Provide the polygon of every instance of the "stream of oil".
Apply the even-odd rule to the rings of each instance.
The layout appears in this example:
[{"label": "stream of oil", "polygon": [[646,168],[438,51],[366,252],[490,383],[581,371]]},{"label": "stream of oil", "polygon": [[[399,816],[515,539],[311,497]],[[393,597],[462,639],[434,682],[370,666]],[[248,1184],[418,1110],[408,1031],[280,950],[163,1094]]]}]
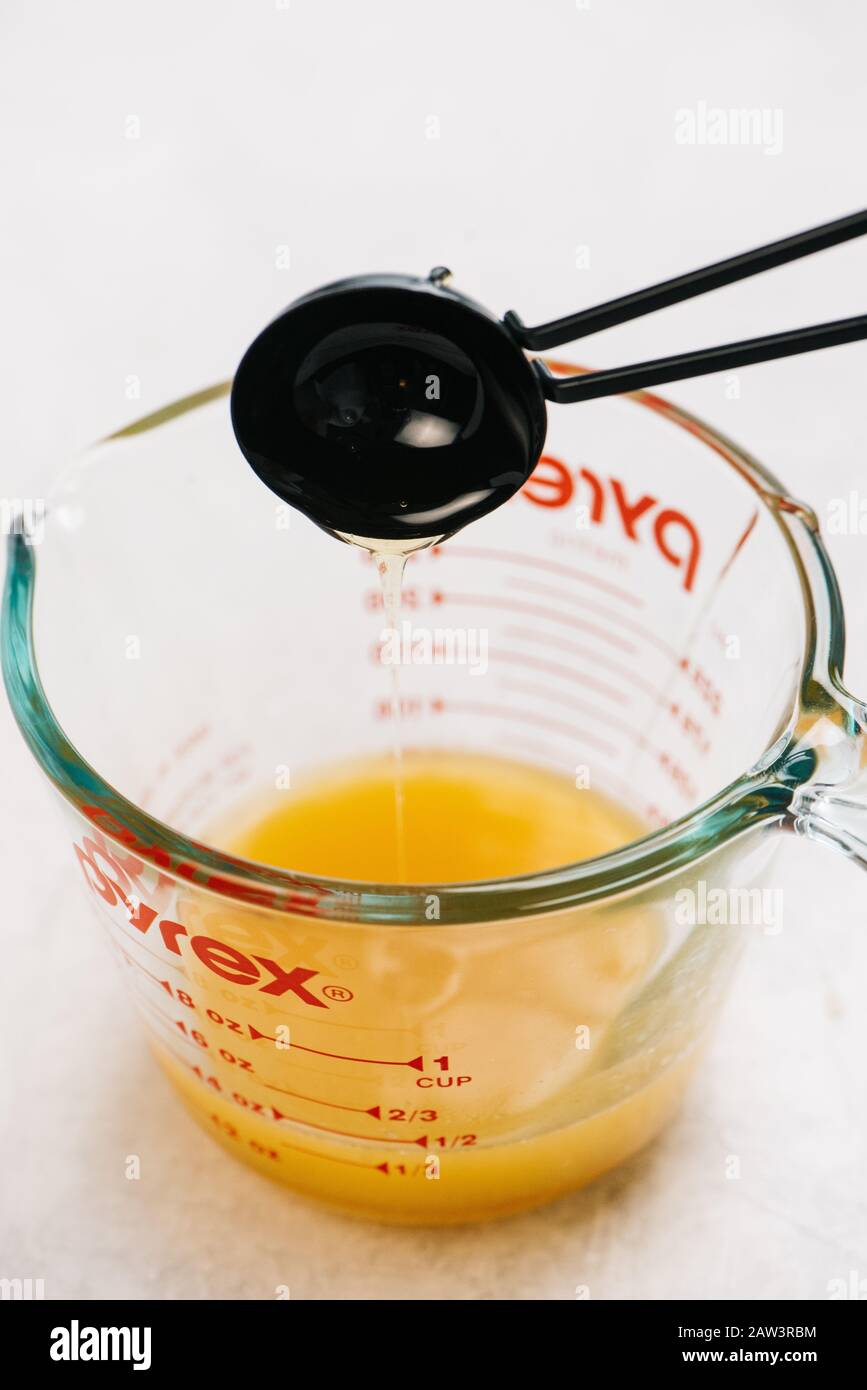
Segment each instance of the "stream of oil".
[{"label": "stream of oil", "polygon": [[[403,755],[403,741],[400,666],[399,660],[392,660],[390,664],[391,698],[391,749],[393,765],[394,810],[398,876],[401,882],[407,882],[407,860]],[[386,626],[397,635],[397,640],[391,644],[392,652],[400,654],[399,627],[403,578],[407,556],[405,552],[388,553],[380,551],[373,554],[380,579]]]}]

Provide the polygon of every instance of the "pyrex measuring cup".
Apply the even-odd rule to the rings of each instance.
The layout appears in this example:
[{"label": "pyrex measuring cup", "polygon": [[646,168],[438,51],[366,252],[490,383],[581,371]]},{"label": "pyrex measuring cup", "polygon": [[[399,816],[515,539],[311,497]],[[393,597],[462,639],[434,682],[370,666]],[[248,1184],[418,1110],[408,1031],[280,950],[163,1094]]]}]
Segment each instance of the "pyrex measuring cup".
[{"label": "pyrex measuring cup", "polygon": [[863,707],[842,689],[843,623],[838,589],[813,516],[750,457],[684,413],[649,394],[552,412],[547,450],[529,484],[507,505],[408,565],[402,619],[433,634],[430,661],[402,668],[402,738],[408,747],[503,753],[553,770],[628,805],[649,825],[647,837],[605,857],[509,880],[454,885],[336,882],[244,861],[209,845],[217,821],[251,793],[296,786],[309,769],[392,748],[391,676],[382,663],[382,602],[373,564],[280,505],[250,474],[232,439],[224,385],[179,402],[115,435],[65,471],[42,523],[11,539],[2,656],[9,697],[24,737],[61,798],[75,862],[160,1061],[196,1116],[230,1151],[299,1191],[383,1220],[441,1222],[497,1215],[535,1204],[587,1181],[643,1146],[671,1115],[694,1068],[740,949],[752,931],[779,931],[781,908],[770,867],[782,827],[864,856]]}]

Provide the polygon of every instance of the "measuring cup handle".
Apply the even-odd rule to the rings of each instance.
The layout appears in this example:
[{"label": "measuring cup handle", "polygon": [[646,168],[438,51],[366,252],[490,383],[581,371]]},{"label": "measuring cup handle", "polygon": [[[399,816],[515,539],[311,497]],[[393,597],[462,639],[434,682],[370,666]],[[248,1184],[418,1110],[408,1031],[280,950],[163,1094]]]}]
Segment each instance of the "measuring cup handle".
[{"label": "measuring cup handle", "polygon": [[790,809],[789,825],[795,832],[840,850],[861,867],[867,869],[867,705],[839,687],[835,692],[838,707],[817,719],[789,762],[794,765],[800,757],[810,756],[814,761],[814,768],[795,794]]},{"label": "measuring cup handle", "polygon": [[824,794],[813,796],[806,814],[799,817],[794,826],[795,830],[820,843],[824,843],[841,850],[860,867],[867,869],[867,783],[865,783],[861,800]]}]

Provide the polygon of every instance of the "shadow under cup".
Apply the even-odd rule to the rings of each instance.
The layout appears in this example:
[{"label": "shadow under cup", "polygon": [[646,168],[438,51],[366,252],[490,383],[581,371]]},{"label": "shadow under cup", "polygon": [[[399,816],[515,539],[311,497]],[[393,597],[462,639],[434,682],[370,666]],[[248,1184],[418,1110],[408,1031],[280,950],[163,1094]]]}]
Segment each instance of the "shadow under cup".
[{"label": "shadow under cup", "polygon": [[394,724],[378,577],[368,555],[336,543],[266,492],[234,446],[224,384],[170,407],[103,442],[63,473],[42,526],[11,537],[2,652],[7,690],[25,740],[60,795],[79,872],[160,1061],[197,1117],[231,1152],[297,1190],[382,1221],[435,1223],[479,1219],[524,1209],[581,1185],[635,1152],[659,1131],[679,1103],[745,940],[781,928],[781,901],[768,872],[780,825],[834,843],[859,858],[863,708],[841,688],[843,611],[814,517],[753,460],[693,419],[649,394],[552,411],[546,452],[527,486],[503,508],[408,563],[401,619],[451,656],[401,668],[401,736],[408,747],[504,755],[552,770],[627,807],[649,828],[645,838],[603,857],[520,878],[458,885],[339,882],[247,862],[207,843],[215,825],[291,769],[291,777],[392,750]]}]

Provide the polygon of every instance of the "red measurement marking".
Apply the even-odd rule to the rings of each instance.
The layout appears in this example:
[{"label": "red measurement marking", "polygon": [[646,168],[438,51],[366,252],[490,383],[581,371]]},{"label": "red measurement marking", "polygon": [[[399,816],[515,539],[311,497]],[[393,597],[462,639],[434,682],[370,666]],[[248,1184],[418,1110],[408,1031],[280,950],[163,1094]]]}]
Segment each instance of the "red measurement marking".
[{"label": "red measurement marking", "polygon": [[721,712],[722,702],[721,693],[705,670],[696,663],[692,663],[687,656],[680,658],[679,667],[685,678],[691,682],[702,700],[707,704],[714,715],[719,716]]},{"label": "red measurement marking", "polygon": [[[521,665],[566,679],[597,692],[621,707],[632,702],[628,696],[570,667],[523,653],[494,648],[490,654],[492,658],[508,663]],[[595,717],[602,717],[595,706],[585,706],[583,710]],[[581,704],[573,700],[569,701],[575,709],[582,709]],[[610,721],[620,728],[621,724],[616,721]]]},{"label": "red measurement marking", "polygon": [[[552,744],[519,735],[512,733],[510,737],[510,747],[531,754],[535,762],[551,767],[562,775],[563,769],[563,757]],[[513,688],[509,682],[503,682],[503,688],[509,689]]]},{"label": "red measurement marking", "polygon": [[[422,712],[423,702],[417,698],[401,698],[399,705],[398,718],[405,719]],[[395,717],[394,701],[389,698],[377,698],[374,705],[374,714],[377,719],[390,719]],[[377,656],[376,660],[379,665],[379,657]]]},{"label": "red measurement marking", "polygon": [[663,751],[658,756],[660,765],[670,777],[682,794],[689,799],[695,799],[696,791],[693,783],[686,771],[669,753]]},{"label": "red measurement marking", "polygon": [[[629,685],[643,689],[649,696],[657,696],[657,687],[645,679],[635,670],[615,661],[605,653],[590,650],[567,641],[559,635],[552,635],[535,630],[513,627],[505,627],[503,637],[536,643],[553,648],[562,655],[569,654],[592,662],[594,666],[602,667],[625,680]],[[625,697],[619,692],[613,692],[611,697],[621,701]],[[601,685],[597,688],[607,695],[610,688]]]},{"label": "red measurement marking", "polygon": [[[384,1066],[407,1066],[419,1071],[424,1069],[423,1058],[420,1056],[408,1061],[395,1061],[337,1054],[290,1042],[291,1048],[338,1060],[345,1060]],[[261,1032],[251,1024],[247,1025],[252,1040],[266,1039],[275,1043],[279,1041],[276,1037]]]},{"label": "red measurement marking", "polygon": [[668,706],[668,712],[677,726],[693,743],[704,756],[710,751],[711,743],[702,726],[697,719],[676,702],[671,702]]},{"label": "red measurement marking", "polygon": [[173,750],[173,757],[178,760],[183,759],[195,746],[206,738],[210,732],[210,725],[206,722],[191,731]]},{"label": "red measurement marking", "polygon": [[[335,1108],[365,1114],[377,1119],[381,1120],[381,1110],[378,1105],[365,1110],[356,1107],[337,1105],[331,1102],[321,1101],[316,1098],[305,1096],[273,1086],[264,1086],[266,1088]],[[286,1120],[347,1137],[370,1138],[370,1136],[350,1135],[345,1131],[327,1129],[304,1120],[296,1120],[284,1115],[274,1107],[270,1107],[275,1121]],[[173,1054],[176,1060],[193,1072],[201,1084],[207,1086],[200,1073],[200,1067],[195,1066],[160,1038],[157,1044]],[[426,1136],[421,1140],[387,1140],[382,1142],[395,1142],[418,1143],[423,1147],[427,1147]],[[244,1109],[250,1108],[233,1099],[233,1103]]]},{"label": "red measurement marking", "polygon": [[[448,544],[442,551],[444,556],[453,555],[473,559],[491,560],[538,568],[586,583],[636,608],[644,608],[643,600],[631,591],[609,583],[590,573],[563,563],[542,559],[516,552]],[[439,553],[440,547],[435,547],[431,553]]]},{"label": "red measurement marking", "polygon": [[559,613],[549,607],[491,595],[458,593],[435,590],[431,596],[433,604],[458,604],[481,608],[494,608],[523,614],[563,624],[577,630],[588,632],[600,640],[609,643],[632,657],[637,650],[632,644],[607,630],[590,623],[584,622],[572,615]]},{"label": "red measurement marking", "polygon": [[389,1174],[389,1166],[387,1162],[374,1165],[360,1162],[336,1156],[331,1154],[314,1151],[280,1140],[281,1145],[293,1151],[301,1153],[314,1158],[337,1162],[350,1166]]},{"label": "red measurement marking", "polygon": [[[370,1140],[371,1136],[329,1127],[296,1117],[289,1116],[272,1107],[272,1114],[276,1121],[284,1121],[338,1136],[361,1140]],[[376,1143],[394,1143],[403,1145],[414,1144],[426,1149],[428,1145],[428,1135],[423,1135],[413,1139],[382,1137],[376,1137]]]},{"label": "red measurement marking", "polygon": [[[161,1025],[170,1029],[172,1028],[172,1021],[158,1011],[147,1006],[143,999],[139,1002],[151,1013],[155,1014]],[[200,1057],[206,1050],[199,1045],[181,1035],[179,1039],[183,1044],[193,1049]]]},{"label": "red measurement marking", "polygon": [[431,710],[437,712],[461,712],[481,715],[495,718],[510,719],[529,724],[534,727],[550,729],[578,742],[592,745],[608,756],[617,757],[619,750],[591,734],[557,720],[551,719],[536,712],[476,702],[437,699],[431,702]]},{"label": "red measurement marking", "polygon": [[[420,591],[415,587],[408,587],[404,585],[401,589],[400,603],[401,609],[414,609],[419,607],[421,602]],[[375,612],[382,612],[384,608],[384,599],[381,589],[371,589],[364,592],[362,601],[365,608]]]},{"label": "red measurement marking", "polygon": [[753,514],[744,531],[737,541],[731,554],[721,570],[718,582],[725,576],[749,538],[753,531],[759,518],[759,512],[757,508]]},{"label": "red measurement marking", "polygon": [[381,1119],[381,1107],[377,1105],[367,1108],[345,1105],[302,1094],[274,1085],[267,1085],[263,1088],[284,1094],[310,1102],[337,1109],[367,1115],[377,1119]]},{"label": "red measurement marking", "polygon": [[[655,810],[652,806],[648,809],[637,805],[635,799],[635,786],[613,776],[606,767],[604,775],[594,780],[594,788],[604,795],[620,802],[627,807],[634,807],[641,820],[648,822],[654,819]],[[563,757],[552,754],[551,750],[536,746],[528,741],[512,739],[509,746],[522,747],[534,754],[537,763],[541,762],[562,776],[564,770]],[[666,816],[658,823],[667,825],[672,817]]]},{"label": "red measurement marking", "polygon": [[510,577],[514,583],[529,591],[562,599],[580,605],[584,611],[592,612],[607,621],[616,623],[641,639],[655,646],[672,661],[676,661],[678,657],[677,650],[647,627],[608,609],[589,604],[579,595],[569,593],[557,588],[518,577]]},{"label": "red measurement marking", "polygon": [[575,712],[579,711],[597,719],[602,723],[622,734],[622,726],[617,720],[591,708],[585,708],[568,693],[550,689],[546,687],[503,678],[500,682],[500,687],[504,690],[552,702]]},{"label": "red measurement marking", "polygon": [[656,748],[642,736],[638,736],[635,741],[637,746],[654,759],[665,772],[682,795],[689,799],[695,799],[697,793],[693,783],[683,766],[679,764],[668,750]]}]

